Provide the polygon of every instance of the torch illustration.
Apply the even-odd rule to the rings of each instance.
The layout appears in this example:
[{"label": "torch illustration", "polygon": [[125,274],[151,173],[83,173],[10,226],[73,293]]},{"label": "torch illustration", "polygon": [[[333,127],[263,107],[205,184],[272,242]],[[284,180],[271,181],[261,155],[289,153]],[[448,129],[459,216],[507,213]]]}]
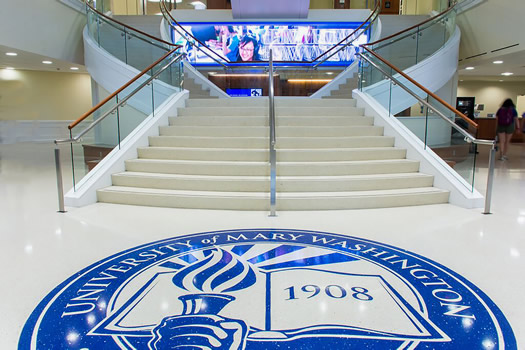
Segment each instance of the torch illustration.
[{"label": "torch illustration", "polygon": [[240,260],[229,252],[218,248],[213,248],[204,252],[204,258],[193,263],[178,271],[171,280],[178,287],[191,293],[179,297],[183,305],[182,315],[170,316],[164,318],[158,326],[153,329],[153,338],[149,343],[150,349],[171,349],[188,346],[190,348],[232,350],[244,349],[248,328],[244,321],[226,318],[218,315],[235,297],[225,293],[238,291],[252,286],[256,281],[255,273],[249,264]]}]

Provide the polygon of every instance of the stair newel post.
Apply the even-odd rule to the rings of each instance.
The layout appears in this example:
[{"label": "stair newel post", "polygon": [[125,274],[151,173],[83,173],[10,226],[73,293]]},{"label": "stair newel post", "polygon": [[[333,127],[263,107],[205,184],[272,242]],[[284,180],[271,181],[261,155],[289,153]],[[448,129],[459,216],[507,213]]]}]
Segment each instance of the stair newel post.
[{"label": "stair newel post", "polygon": [[55,147],[54,152],[55,160],[56,172],[57,184],[58,200],[59,208],[58,212],[63,213],[65,213],[64,198],[62,173],[60,155],[60,150],[58,145],[55,141]]},{"label": "stair newel post", "polygon": [[485,205],[483,214],[491,214],[490,210],[491,206],[491,202],[493,182],[494,175],[495,161],[496,150],[495,147],[495,142],[494,142],[491,147],[489,158],[488,176],[487,181],[487,185],[485,197]]},{"label": "stair newel post", "polygon": [[270,159],[270,215],[268,216],[275,217],[276,215],[276,156],[275,145],[276,141],[275,124],[275,112],[274,97],[273,64],[272,51],[270,48],[269,57],[269,115],[270,137],[269,143]]}]

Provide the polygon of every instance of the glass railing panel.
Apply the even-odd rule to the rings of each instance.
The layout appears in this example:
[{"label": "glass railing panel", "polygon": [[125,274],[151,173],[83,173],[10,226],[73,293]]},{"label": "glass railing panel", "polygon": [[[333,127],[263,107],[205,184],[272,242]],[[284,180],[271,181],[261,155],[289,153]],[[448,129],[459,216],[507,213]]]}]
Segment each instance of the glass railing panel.
[{"label": "glass railing panel", "polygon": [[[89,131],[83,135],[79,141],[71,144],[71,150],[73,177],[73,182],[75,191],[80,180],[104,158],[114,147],[118,145],[118,124],[117,113],[115,112],[107,117]],[[92,114],[78,124],[70,130],[72,138],[76,137],[107,112],[116,106],[116,98],[113,98]]]},{"label": "glass railing panel", "polygon": [[[445,106],[430,96],[429,101],[433,108],[429,112],[429,120],[427,128],[427,145],[449,165],[449,171],[453,170],[460,175],[465,180],[467,188],[472,192],[474,189],[474,179],[477,149],[475,144],[468,142],[465,136],[460,130],[461,129],[472,135],[475,135],[475,129]],[[446,116],[455,125],[452,125],[445,120],[438,116],[438,112]]]},{"label": "glass railing panel", "polygon": [[[147,74],[142,75],[128,85],[122,88],[86,118],[76,125],[71,131],[71,138],[79,140],[71,145],[72,152],[73,174],[75,187],[77,191],[79,181],[92,169],[115,147],[120,147],[123,140],[148,118],[154,117],[157,108],[175,93],[180,92],[183,79],[183,71],[181,67],[181,57],[177,53],[173,53],[154,65]],[[96,120],[100,120],[93,128],[93,124]]]},{"label": "glass railing panel", "polygon": [[454,9],[439,18],[434,19],[405,33],[370,46],[368,48],[375,52],[401,70],[404,70],[422,61],[433,54],[440,49],[453,34],[455,30],[455,21],[456,13]]},{"label": "glass railing panel", "polygon": [[117,95],[118,101],[119,103],[125,99],[127,99],[124,105],[118,106],[118,128],[116,131],[120,143],[141,123],[147,118],[153,114],[154,108],[153,86],[151,84],[141,87],[150,77],[149,75],[145,75],[130,85]]},{"label": "glass railing panel", "polygon": [[381,42],[370,48],[373,51],[400,69],[403,70],[416,64],[418,61],[417,57],[418,47],[420,43],[419,37],[416,31],[410,33],[406,33],[400,36],[390,39],[386,42]]},{"label": "glass railing panel", "polygon": [[392,74],[393,71],[391,67],[382,61],[377,59],[373,56],[367,52],[363,52],[362,55],[367,58],[375,64],[375,66],[370,63],[367,60],[363,59],[360,62],[360,81],[359,86],[360,90],[367,92],[371,89],[375,89],[376,92],[378,88],[377,84],[384,81],[388,77],[386,77],[385,73]]},{"label": "glass railing panel", "polygon": [[[126,63],[127,53],[126,46],[126,42],[124,34],[124,27],[114,22],[111,22],[102,17],[98,16],[98,40],[99,44],[102,48],[113,56]],[[150,63],[154,61],[152,60]]]},{"label": "glass railing panel", "polygon": [[87,25],[89,36],[92,38],[100,45],[99,38],[99,26],[98,15],[92,11],[88,6],[87,8]]},{"label": "glass railing panel", "polygon": [[132,32],[128,29],[126,29],[125,41],[126,47],[126,63],[141,71],[171,50],[172,49],[164,46],[161,42],[157,42],[146,36],[136,32]]}]

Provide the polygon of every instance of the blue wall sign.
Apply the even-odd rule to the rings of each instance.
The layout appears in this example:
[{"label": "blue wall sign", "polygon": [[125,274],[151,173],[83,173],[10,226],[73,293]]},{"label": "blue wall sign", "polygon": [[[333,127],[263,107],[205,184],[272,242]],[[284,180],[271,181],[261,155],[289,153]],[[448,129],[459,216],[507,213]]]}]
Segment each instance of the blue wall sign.
[{"label": "blue wall sign", "polygon": [[261,88],[254,88],[250,89],[248,88],[244,89],[240,88],[236,89],[232,89],[228,88],[230,89],[226,89],[227,94],[232,97],[258,97],[262,96],[262,92],[263,93]]},{"label": "blue wall sign", "polygon": [[26,323],[19,342],[19,349],[170,349],[178,346],[203,349],[500,349],[517,349],[516,341],[510,325],[495,304],[477,287],[452,271],[428,259],[395,247],[359,238],[315,231],[258,229],[211,232],[167,239],[133,248],[93,264],[66,280],[41,301]]}]

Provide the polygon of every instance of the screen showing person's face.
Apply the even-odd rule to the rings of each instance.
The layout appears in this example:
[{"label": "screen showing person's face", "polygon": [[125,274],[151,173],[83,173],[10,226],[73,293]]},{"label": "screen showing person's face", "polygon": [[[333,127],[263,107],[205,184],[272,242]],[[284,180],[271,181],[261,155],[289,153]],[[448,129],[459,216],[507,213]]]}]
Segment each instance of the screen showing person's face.
[{"label": "screen showing person's face", "polygon": [[242,61],[252,61],[253,59],[254,49],[254,45],[251,41],[242,46],[239,48],[240,54]]}]

